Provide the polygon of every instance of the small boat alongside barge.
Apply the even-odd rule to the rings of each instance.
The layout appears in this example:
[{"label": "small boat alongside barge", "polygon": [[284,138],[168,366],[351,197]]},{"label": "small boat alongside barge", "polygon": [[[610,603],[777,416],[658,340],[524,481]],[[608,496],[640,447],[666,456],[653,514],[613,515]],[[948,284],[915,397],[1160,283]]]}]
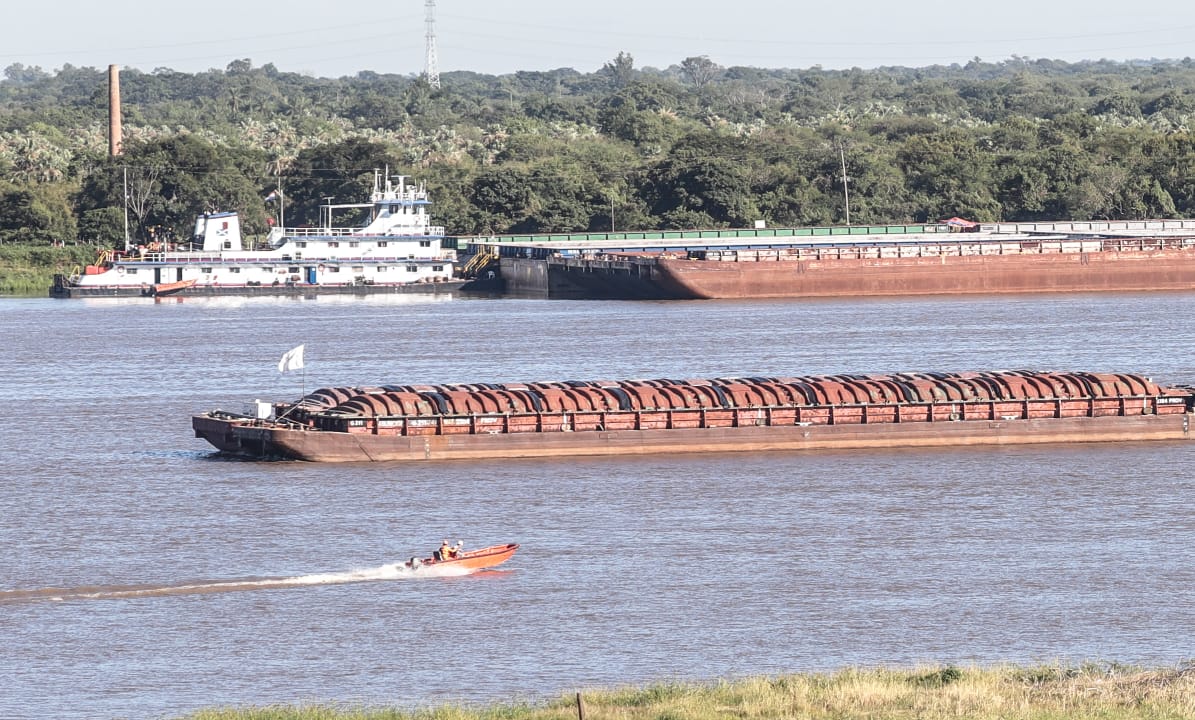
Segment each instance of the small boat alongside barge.
[{"label": "small boat alongside barge", "polygon": [[192,417],[194,433],[225,454],[256,458],[276,457],[312,461],[404,461],[708,452],[918,447],[1190,439],[1190,420],[1195,408],[1195,387],[1166,387],[1140,375],[1116,373],[1000,371],[990,372],[677,380],[589,381],[322,388],[293,403],[260,404],[255,414],[216,410]]},{"label": "small boat alongside barge", "polygon": [[143,289],[143,294],[155,297],[161,297],[176,294],[194,286],[198,280],[192,279],[168,283],[161,283],[153,285]]}]

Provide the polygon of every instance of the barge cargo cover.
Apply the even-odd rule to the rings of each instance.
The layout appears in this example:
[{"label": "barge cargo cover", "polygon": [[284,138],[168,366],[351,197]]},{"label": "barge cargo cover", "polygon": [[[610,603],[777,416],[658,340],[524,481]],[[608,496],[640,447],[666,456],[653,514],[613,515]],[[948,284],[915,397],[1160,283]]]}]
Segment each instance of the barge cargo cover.
[{"label": "barge cargo cover", "polygon": [[999,371],[995,372],[730,378],[699,380],[629,380],[322,388],[293,403],[278,403],[255,415],[215,410],[193,417],[193,431],[222,452],[249,457],[278,457],[314,461],[397,461],[704,452],[878,448],[1189,439],[1195,387],[1163,387],[1140,375],[1112,373]]}]

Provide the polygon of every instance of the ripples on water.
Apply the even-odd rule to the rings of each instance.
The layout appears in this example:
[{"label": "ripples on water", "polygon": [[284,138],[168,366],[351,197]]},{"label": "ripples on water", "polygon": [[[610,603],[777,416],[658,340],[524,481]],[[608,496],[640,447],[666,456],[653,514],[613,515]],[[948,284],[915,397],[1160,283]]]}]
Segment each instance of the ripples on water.
[{"label": "ripples on water", "polygon": [[[7,641],[0,668],[6,686],[0,714],[15,717],[155,717],[212,705],[318,701],[402,705],[539,698],[593,686],[887,664],[1109,660],[1173,664],[1188,654],[1174,632],[1192,624],[1192,449],[1185,443],[469,462],[403,466],[236,462],[217,458],[190,433],[190,414],[328,385],[806,374],[1019,368],[1142,372],[1162,382],[1195,383],[1192,294],[832,302],[578,303],[515,300],[261,299],[90,301],[0,300],[0,398],[4,479],[0,492],[0,635]],[[405,578],[393,564],[432,548],[448,535],[474,546],[511,541],[523,547],[501,571],[456,578]],[[278,375],[279,355],[302,341],[308,346],[306,373]]]}]

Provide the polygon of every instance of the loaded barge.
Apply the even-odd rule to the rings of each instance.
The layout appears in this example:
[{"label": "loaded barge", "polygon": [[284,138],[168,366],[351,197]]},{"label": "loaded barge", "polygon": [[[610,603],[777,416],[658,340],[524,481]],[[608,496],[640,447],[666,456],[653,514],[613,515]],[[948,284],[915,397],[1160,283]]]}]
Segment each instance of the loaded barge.
[{"label": "loaded barge", "polygon": [[1068,372],[998,371],[988,372],[678,380],[589,381],[322,388],[293,403],[259,403],[252,414],[216,410],[192,417],[195,434],[226,454],[258,458],[277,457],[312,461],[401,461],[700,452],[879,448],[1190,439],[1190,420],[1195,408],[1195,387],[1161,385],[1135,374]]}]

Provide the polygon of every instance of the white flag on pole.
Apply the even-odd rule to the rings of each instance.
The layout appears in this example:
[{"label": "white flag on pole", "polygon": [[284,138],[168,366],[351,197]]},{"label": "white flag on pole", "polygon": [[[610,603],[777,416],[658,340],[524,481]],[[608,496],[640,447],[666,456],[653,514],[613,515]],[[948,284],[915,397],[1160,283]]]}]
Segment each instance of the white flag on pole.
[{"label": "white flag on pole", "polygon": [[301,344],[284,354],[278,363],[278,371],[282,373],[303,368],[304,366],[304,351],[305,345]]}]

